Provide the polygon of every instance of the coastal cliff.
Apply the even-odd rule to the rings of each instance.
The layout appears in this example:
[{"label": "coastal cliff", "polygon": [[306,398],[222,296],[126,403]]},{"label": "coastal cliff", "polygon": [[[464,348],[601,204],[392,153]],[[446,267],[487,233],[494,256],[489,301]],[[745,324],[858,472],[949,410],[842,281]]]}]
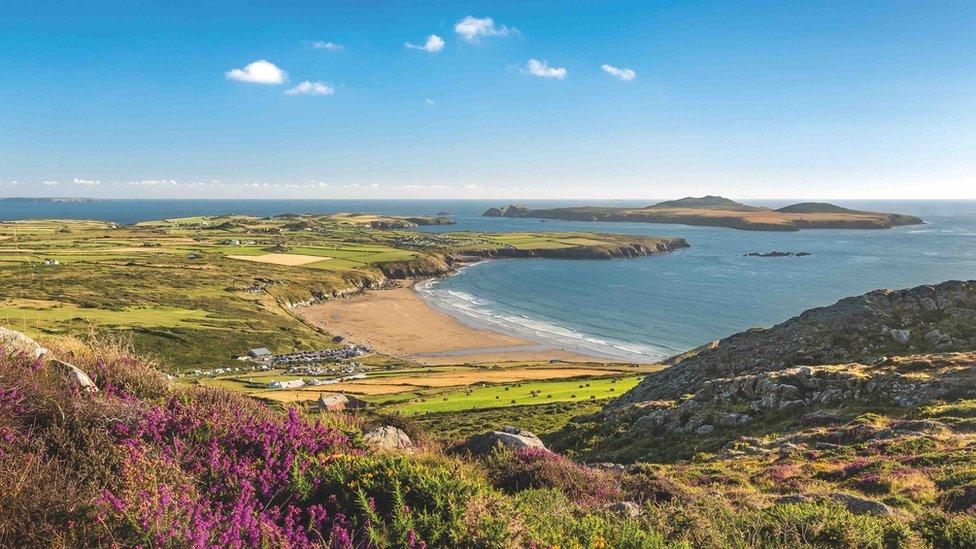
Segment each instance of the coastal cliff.
[{"label": "coastal cliff", "polygon": [[800,203],[776,210],[745,205],[723,197],[705,196],[662,202],[645,208],[573,207],[533,210],[524,205],[514,204],[499,208],[490,208],[482,214],[487,217],[532,218],[578,221],[664,223],[700,226],[713,226],[756,231],[797,231],[803,229],[887,229],[899,226],[925,223],[921,219],[910,215],[853,210],[826,203]]},{"label": "coastal cliff", "polygon": [[976,398],[976,281],[953,281],[901,290],[879,290],[842,300],[831,306],[812,309],[771,328],[747,330],[666,360],[670,368],[648,375],[635,388],[609,404],[599,415],[578,421],[590,427],[563,432],[566,446],[588,437],[599,442],[587,451],[592,459],[684,459],[696,451],[730,451],[739,437],[761,437],[771,433],[796,433],[820,423],[843,424],[868,411],[902,417],[918,407],[941,401]]},{"label": "coastal cliff", "polygon": [[695,390],[708,380],[774,371],[799,365],[833,364],[851,361],[873,361],[885,356],[927,353],[976,350],[976,281],[949,281],[944,283],[897,290],[876,290],[860,296],[846,298],[830,306],[812,309],[770,328],[758,328],[738,333],[667,360],[671,367],[653,376],[620,399],[617,404],[662,399],[672,399]]}]

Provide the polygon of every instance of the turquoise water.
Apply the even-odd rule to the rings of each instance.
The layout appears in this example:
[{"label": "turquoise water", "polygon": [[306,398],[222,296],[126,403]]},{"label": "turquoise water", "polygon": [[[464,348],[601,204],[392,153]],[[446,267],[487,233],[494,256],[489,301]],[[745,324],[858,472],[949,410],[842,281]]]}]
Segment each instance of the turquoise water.
[{"label": "turquoise water", "polygon": [[[471,325],[488,326],[562,348],[634,360],[651,361],[751,327],[772,325],[812,307],[830,304],[841,298],[884,287],[905,287],[948,280],[976,278],[976,202],[904,201],[837,202],[848,207],[913,214],[925,218],[927,225],[879,231],[820,230],[791,233],[769,233],[674,225],[570,222],[488,218],[480,217],[482,210],[505,201],[128,201],[69,204],[29,204],[0,202],[0,219],[43,217],[108,219],[124,223],[175,216],[232,213],[263,215],[306,212],[367,211],[395,214],[430,214],[449,210],[459,223],[455,226],[426,228],[432,231],[464,230],[495,231],[591,231],[685,237],[692,248],[656,257],[609,261],[515,260],[486,262],[466,269],[454,277],[426,284],[420,291],[430,303]],[[764,258],[742,257],[744,253],[777,250],[811,252],[809,257]],[[530,202],[532,208],[572,204],[567,202]],[[588,201],[592,204],[643,205],[647,203]]]}]

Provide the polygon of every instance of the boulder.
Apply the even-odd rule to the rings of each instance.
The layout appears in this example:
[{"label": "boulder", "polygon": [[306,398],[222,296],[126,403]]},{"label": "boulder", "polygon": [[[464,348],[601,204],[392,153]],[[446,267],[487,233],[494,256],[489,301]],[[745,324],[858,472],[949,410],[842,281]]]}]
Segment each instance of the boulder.
[{"label": "boulder", "polygon": [[364,441],[372,447],[380,449],[407,449],[413,447],[413,443],[407,434],[398,428],[391,426],[382,426],[371,429],[364,434]]},{"label": "boulder", "polygon": [[35,341],[20,332],[2,327],[0,327],[0,348],[9,353],[23,353],[34,358],[38,358],[46,354],[48,351]]},{"label": "boulder", "polygon": [[862,515],[892,516],[896,514],[894,510],[889,506],[883,503],[870,499],[843,493],[830,493],[828,497],[844,505],[852,514]]},{"label": "boulder", "polygon": [[544,444],[534,433],[514,427],[507,426],[499,430],[472,436],[463,444],[462,448],[471,454],[480,455],[486,455],[499,446],[512,449],[535,448],[547,450]]},{"label": "boulder", "polygon": [[0,327],[0,349],[8,353],[22,353],[35,358],[44,358],[48,364],[59,368],[65,372],[70,383],[71,383],[84,393],[93,393],[98,392],[97,386],[85,372],[71,364],[49,357],[49,352],[36,341],[20,332]]},{"label": "boulder", "polygon": [[604,509],[614,514],[628,518],[636,518],[643,514],[643,511],[640,505],[631,501],[624,501],[605,505]]}]

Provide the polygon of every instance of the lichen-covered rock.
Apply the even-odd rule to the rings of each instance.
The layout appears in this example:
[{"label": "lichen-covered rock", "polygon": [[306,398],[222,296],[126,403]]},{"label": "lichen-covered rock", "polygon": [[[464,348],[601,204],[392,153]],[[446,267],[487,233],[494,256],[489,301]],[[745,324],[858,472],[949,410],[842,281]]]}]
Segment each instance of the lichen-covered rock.
[{"label": "lichen-covered rock", "polygon": [[[708,436],[751,425],[757,420],[799,416],[801,423],[807,425],[839,423],[841,418],[822,409],[846,406],[852,402],[868,401],[900,406],[915,406],[944,398],[976,398],[976,353],[949,353],[934,355],[913,355],[891,358],[871,364],[846,364],[787,368],[782,370],[706,381],[701,387],[679,403],[672,401],[656,401],[640,405],[629,429],[631,435],[653,435],[665,433],[692,433]],[[920,420],[899,422],[888,428],[884,439],[911,432],[938,434],[939,428],[933,421]],[[864,440],[878,435],[870,425],[851,426],[850,438]],[[859,429],[871,432],[853,432]]]},{"label": "lichen-covered rock", "polygon": [[502,429],[472,436],[463,444],[462,449],[472,454],[479,455],[486,455],[499,446],[512,449],[535,448],[547,450],[543,442],[532,432],[514,427],[503,427]]},{"label": "lichen-covered rock", "polygon": [[407,449],[413,447],[413,442],[405,432],[393,426],[382,426],[370,430],[365,433],[363,437],[365,442],[374,448],[383,449]]},{"label": "lichen-covered rock", "polygon": [[47,350],[34,340],[20,332],[6,328],[0,326],[0,350],[9,354],[16,353],[22,353],[34,358],[38,358],[47,353]]},{"label": "lichen-covered rock", "polygon": [[49,351],[31,338],[18,331],[0,327],[0,352],[13,353],[21,353],[34,358],[43,358],[49,365],[59,368],[65,372],[67,379],[83,393],[91,393],[98,392],[97,386],[85,372],[73,365],[50,357]]},{"label": "lichen-covered rock", "polygon": [[613,503],[605,505],[604,509],[614,514],[628,518],[636,518],[642,515],[643,511],[640,505],[631,501],[623,501],[621,502]]}]

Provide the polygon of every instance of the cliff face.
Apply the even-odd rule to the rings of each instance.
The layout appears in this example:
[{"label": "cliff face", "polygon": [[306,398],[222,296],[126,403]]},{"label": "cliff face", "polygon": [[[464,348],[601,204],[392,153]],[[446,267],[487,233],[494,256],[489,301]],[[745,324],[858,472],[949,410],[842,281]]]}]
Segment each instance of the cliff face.
[{"label": "cliff face", "polygon": [[697,390],[708,380],[775,371],[799,365],[833,364],[854,361],[873,361],[883,356],[922,353],[975,350],[976,346],[976,281],[952,281],[935,285],[899,290],[878,290],[859,296],[844,299],[833,305],[809,310],[769,329],[755,329],[739,333],[699,349],[668,359],[673,366],[649,377],[619,400],[616,405],[645,401],[674,399]]},{"label": "cliff face", "polygon": [[435,217],[410,217],[394,219],[376,220],[369,223],[370,228],[381,230],[394,230],[415,228],[419,226],[448,225],[452,225],[456,223],[448,217],[441,216]]},{"label": "cliff face", "polygon": [[465,252],[469,255],[488,258],[542,258],[565,259],[613,259],[642,257],[670,252],[689,247],[687,240],[680,238],[656,238],[634,237],[623,241],[606,243],[601,245],[590,245],[561,248],[502,247],[494,249]]}]

